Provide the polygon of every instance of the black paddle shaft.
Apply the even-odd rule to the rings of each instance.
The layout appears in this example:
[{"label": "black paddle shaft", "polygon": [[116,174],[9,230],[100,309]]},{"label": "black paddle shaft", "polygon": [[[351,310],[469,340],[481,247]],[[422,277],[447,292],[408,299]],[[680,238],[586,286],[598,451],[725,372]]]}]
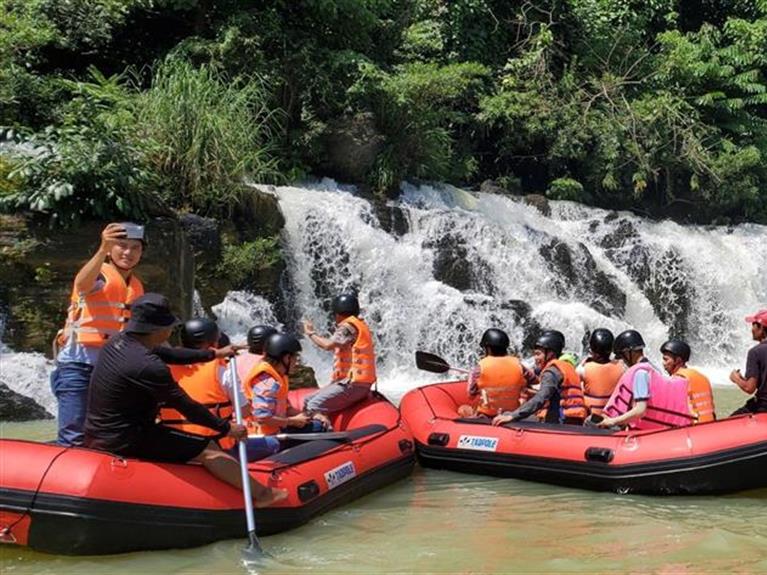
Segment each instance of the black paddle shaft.
[{"label": "black paddle shaft", "polygon": [[445,373],[449,371],[455,371],[463,373],[468,373],[467,370],[452,367],[442,358],[434,354],[417,350],[415,353],[417,367],[422,370],[434,373]]}]

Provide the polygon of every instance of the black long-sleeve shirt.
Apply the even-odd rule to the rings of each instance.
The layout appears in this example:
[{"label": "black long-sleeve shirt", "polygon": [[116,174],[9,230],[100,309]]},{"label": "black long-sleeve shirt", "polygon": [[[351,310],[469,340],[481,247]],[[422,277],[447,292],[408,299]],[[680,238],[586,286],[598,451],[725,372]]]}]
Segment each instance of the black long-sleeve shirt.
[{"label": "black long-sleeve shirt", "polygon": [[189,421],[227,434],[230,426],[228,422],[213,415],[207,408],[190,398],[174,380],[167,366],[161,357],[174,363],[191,363],[204,360],[213,352],[167,348],[150,350],[129,334],[122,333],[111,339],[103,348],[91,377],[85,428],[85,446],[119,454],[130,452],[142,435],[153,428],[160,403],[179,410]]}]

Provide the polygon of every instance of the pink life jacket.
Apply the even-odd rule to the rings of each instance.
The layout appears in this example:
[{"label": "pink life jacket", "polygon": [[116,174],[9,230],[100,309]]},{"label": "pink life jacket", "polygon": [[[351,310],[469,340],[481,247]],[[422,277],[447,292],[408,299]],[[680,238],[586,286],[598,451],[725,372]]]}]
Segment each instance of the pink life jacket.
[{"label": "pink life jacket", "polygon": [[627,370],[620,379],[603,412],[611,418],[624,414],[631,409],[633,400],[633,386],[634,376],[641,370],[647,371],[650,377],[649,384],[650,397],[647,401],[647,408],[642,418],[629,423],[630,428],[639,430],[652,429],[662,429],[688,426],[692,424],[694,420],[693,416],[689,413],[687,381],[683,378],[677,377],[666,378],[652,367],[649,362],[642,362],[636,364]]},{"label": "pink life jacket", "polygon": [[239,381],[242,383],[243,387],[252,369],[263,360],[264,356],[260,354],[254,354],[246,351],[237,355],[236,368]]}]

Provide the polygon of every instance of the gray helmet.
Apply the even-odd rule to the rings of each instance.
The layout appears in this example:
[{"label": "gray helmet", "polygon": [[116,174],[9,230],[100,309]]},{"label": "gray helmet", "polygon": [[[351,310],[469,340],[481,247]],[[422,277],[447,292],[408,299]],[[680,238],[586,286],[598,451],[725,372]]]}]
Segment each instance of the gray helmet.
[{"label": "gray helmet", "polygon": [[561,332],[554,330],[546,330],[537,338],[534,345],[534,349],[542,349],[552,351],[558,356],[561,354],[565,346],[565,337]]},{"label": "gray helmet", "polygon": [[247,344],[251,353],[260,354],[264,354],[264,346],[268,338],[272,335],[277,333],[277,331],[274,327],[267,325],[257,325],[250,328],[247,334]]},{"label": "gray helmet", "polygon": [[181,341],[183,346],[187,348],[194,348],[209,347],[217,344],[219,337],[219,329],[217,325],[213,320],[206,318],[194,318],[184,323],[181,332]]},{"label": "gray helmet", "polygon": [[289,334],[276,333],[268,337],[265,346],[265,352],[267,356],[273,359],[279,360],[285,355],[299,353],[302,349],[301,345],[297,338]]},{"label": "gray helmet", "polygon": [[611,331],[605,328],[598,328],[592,332],[589,341],[589,348],[592,353],[602,356],[608,357],[612,351],[614,342],[614,337]]},{"label": "gray helmet", "polygon": [[671,339],[663,344],[660,349],[661,353],[681,358],[685,363],[689,361],[691,353],[691,347],[685,342],[678,339]]},{"label": "gray helmet", "polygon": [[630,329],[620,333],[619,335],[615,337],[613,348],[614,353],[617,355],[627,351],[641,350],[645,348],[645,343],[641,335],[638,331]]},{"label": "gray helmet", "polygon": [[332,306],[332,311],[337,314],[346,315],[352,315],[354,316],[359,315],[360,311],[359,302],[356,295],[352,293],[345,293],[337,296],[333,299]]},{"label": "gray helmet", "polygon": [[496,353],[506,353],[510,345],[510,341],[508,335],[502,330],[495,328],[491,328],[486,330],[483,334],[479,345],[484,348],[486,347],[492,349],[490,350]]}]

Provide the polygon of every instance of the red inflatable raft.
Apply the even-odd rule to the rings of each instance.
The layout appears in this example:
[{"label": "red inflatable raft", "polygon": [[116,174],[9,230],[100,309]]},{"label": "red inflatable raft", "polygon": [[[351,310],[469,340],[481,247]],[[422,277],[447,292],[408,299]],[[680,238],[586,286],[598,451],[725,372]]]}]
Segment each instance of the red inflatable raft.
[{"label": "red inflatable raft", "polygon": [[620,432],[566,425],[518,422],[499,427],[457,417],[457,406],[469,402],[465,381],[430,385],[412,390],[403,397],[400,406],[401,415],[413,431],[419,461],[425,466],[544,482],[579,488],[624,493],[663,494],[698,494],[731,492],[767,486],[767,413],[750,416],[742,416],[689,427],[658,431]]},{"label": "red inflatable raft", "polygon": [[[58,554],[99,554],[196,546],[223,539],[245,537],[246,527],[241,492],[214,478],[198,464],[167,464],[120,458],[103,452],[18,440],[0,440],[0,541]],[[272,457],[250,464],[251,475],[264,484],[289,489],[289,497],[273,507],[255,510],[258,534],[271,534],[296,527],[316,515],[403,478],[411,472],[415,461],[412,436],[393,405],[377,396],[336,415],[333,429],[349,433],[337,440],[319,439],[297,443]],[[301,401],[305,390],[291,393],[291,402]]]}]

